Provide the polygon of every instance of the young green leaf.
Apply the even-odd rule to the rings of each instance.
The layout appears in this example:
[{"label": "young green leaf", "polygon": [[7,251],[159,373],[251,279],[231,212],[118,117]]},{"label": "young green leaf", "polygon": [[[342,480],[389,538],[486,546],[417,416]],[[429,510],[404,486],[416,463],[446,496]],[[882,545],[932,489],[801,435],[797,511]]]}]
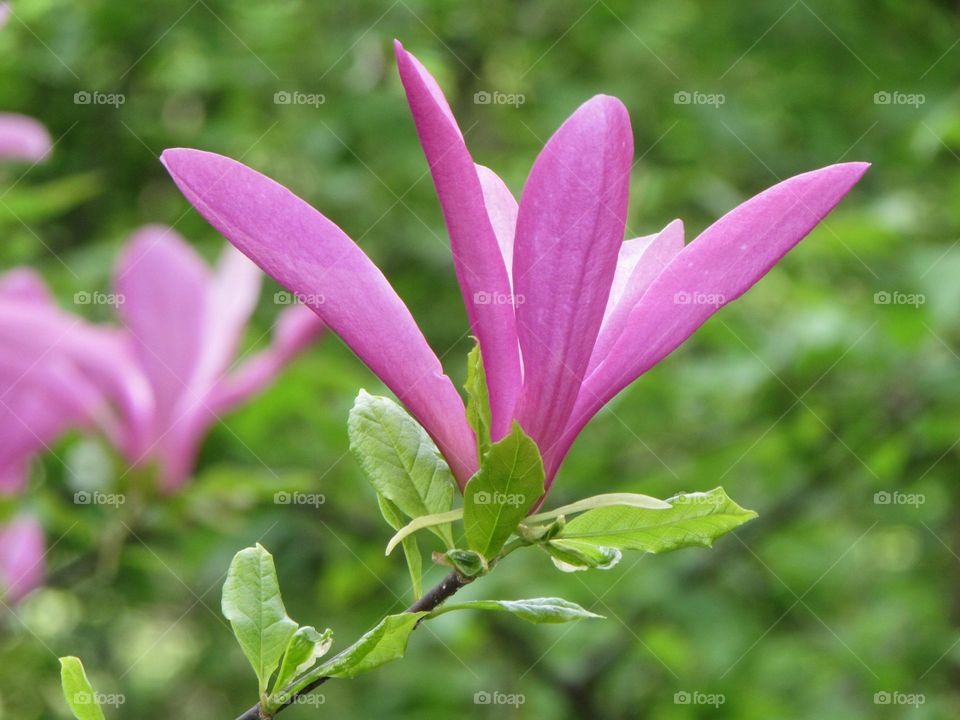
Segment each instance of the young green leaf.
[{"label": "young green leaf", "polygon": [[293,680],[312,666],[318,658],[326,654],[332,644],[332,632],[329,628],[322,634],[318,632],[312,626],[305,626],[298,629],[291,637],[287,645],[281,665],[273,684],[273,694],[280,692]]},{"label": "young green leaf", "polygon": [[458,508],[446,512],[422,516],[414,519],[400,529],[389,541],[385,553],[388,556],[395,548],[397,544],[405,540],[406,538],[419,530],[432,527],[437,525],[448,524],[462,518],[464,512],[463,508]]},{"label": "young green leaf", "polygon": [[391,661],[403,657],[409,636],[426,612],[396,614],[385,617],[378,625],[365,634],[351,646],[323,665],[312,675],[351,678]]},{"label": "young green leaf", "polygon": [[559,540],[579,540],[590,544],[612,548],[641,550],[652,553],[661,553],[692,546],[710,547],[716,539],[757,516],[755,512],[740,507],[727,496],[721,487],[708,492],[680,495],[670,500],[671,508],[667,510],[653,510],[640,507],[618,506],[604,507],[591,510],[569,521],[558,536]]},{"label": "young green leaf", "polygon": [[562,623],[587,618],[595,618],[604,619],[603,616],[592,613],[575,603],[561,598],[550,597],[508,601],[479,600],[441,606],[429,616],[434,617],[452,611],[474,609],[508,612],[520,618],[533,623]]},{"label": "young green leaf", "polygon": [[258,544],[254,547],[244,549],[235,555],[229,569],[222,596],[222,612],[230,622],[237,640],[258,676],[261,697],[265,694],[268,680],[278,665],[290,639],[297,629],[297,624],[287,616],[282,599],[272,555]]},{"label": "young green leaf", "polygon": [[[422,595],[422,559],[416,537],[405,537],[399,539],[402,544],[411,579],[412,587],[415,598],[419,599]],[[381,513],[388,524],[396,530],[401,530],[404,524],[400,511],[393,503],[378,492],[377,497]],[[393,548],[388,547],[387,555]]]},{"label": "young green leaf", "polygon": [[490,568],[485,558],[481,555],[473,551],[460,549],[452,549],[444,553],[434,553],[434,562],[455,568],[463,577],[472,578],[488,573]]},{"label": "young green leaf", "polygon": [[[375,490],[393,503],[402,512],[411,518],[447,511],[452,505],[455,483],[452,473],[432,440],[424,429],[394,401],[384,397],[373,396],[361,390],[350,413],[348,424],[350,446]],[[449,526],[439,526],[433,529],[449,548],[454,546]]]},{"label": "young green leaf", "polygon": [[464,524],[469,547],[489,559],[493,559],[531,507],[544,492],[544,468],[538,447],[530,437],[526,435],[518,424],[514,423],[512,430],[505,438],[492,446],[477,474],[468,483],[464,492]]},{"label": "young green leaf", "polygon": [[60,658],[61,670],[61,681],[64,697],[74,716],[78,720],[104,720],[104,716],[97,702],[95,693],[87,678],[81,661],[75,657],[69,656]]},{"label": "young green leaf", "polygon": [[491,445],[491,413],[489,399],[489,395],[479,343],[477,343],[468,355],[467,373],[464,388],[467,393],[467,400],[466,409],[468,421],[473,429],[477,439],[478,451],[478,458],[481,465]]},{"label": "young green leaf", "polygon": [[653,509],[668,509],[672,507],[668,502],[646,495],[631,493],[609,493],[596,495],[552,510],[539,513],[528,517],[525,522],[529,524],[555,518],[562,515],[570,515],[601,507],[620,505]]},{"label": "young green leaf", "polygon": [[621,551],[616,548],[611,548],[580,541],[570,540],[551,540],[540,545],[550,556],[555,566],[565,572],[571,572],[592,569],[608,570],[617,565],[622,557]]}]

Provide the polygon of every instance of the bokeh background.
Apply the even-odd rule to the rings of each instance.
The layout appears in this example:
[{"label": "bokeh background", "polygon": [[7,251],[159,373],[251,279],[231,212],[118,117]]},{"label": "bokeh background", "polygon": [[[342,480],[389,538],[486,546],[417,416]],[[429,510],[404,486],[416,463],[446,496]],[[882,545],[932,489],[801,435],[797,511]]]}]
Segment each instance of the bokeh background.
[{"label": "bokeh background", "polygon": [[[58,142],[47,164],[2,170],[0,264],[36,266],[52,284],[65,308],[106,321],[110,308],[72,305],[75,292],[109,291],[112,264],[127,235],[143,222],[172,224],[211,259],[223,242],[182,199],[156,158],[166,147],[191,146],[234,156],[288,185],[343,227],[384,270],[459,383],[470,342],[439,208],[395,71],[390,42],[397,36],[438,75],[478,161],[497,169],[517,194],[542,142],[580,102],[600,91],[621,97],[631,112],[637,148],[628,233],[647,234],[681,216],[690,239],[736,203],[789,175],[843,160],[870,160],[874,167],[834,213],[745,298],[716,315],[689,343],[619,397],[582,435],[560,474],[551,504],[614,489],[664,495],[719,486],[761,517],[709,549],[626,559],[612,571],[564,576],[537,552],[520,553],[463,597],[566,596],[610,619],[549,628],[482,614],[447,616],[414,635],[406,659],[365,677],[324,685],[323,706],[294,708],[284,717],[495,718],[945,718],[960,711],[960,528],[956,522],[960,449],[960,201],[960,7],[944,0],[780,0],[747,4],[734,0],[397,2],[20,0],[0,39],[0,107],[40,118]],[[255,700],[255,680],[219,613],[220,585],[233,552],[258,540],[274,552],[290,615],[302,623],[334,627],[340,647],[411,600],[403,559],[382,557],[389,531],[347,446],[345,419],[357,389],[384,390],[337,339],[327,335],[260,398],[227,417],[207,438],[196,477],[181,494],[164,499],[129,475],[101,442],[73,435],[37,464],[25,502],[47,527],[49,584],[0,616],[0,717],[64,718],[56,655],[81,655],[98,690],[126,698],[108,718],[233,718]],[[77,489],[99,489],[127,496],[121,508],[74,505]],[[267,330],[278,311],[271,285],[263,297],[249,342]],[[276,491],[322,493],[319,507],[277,505]],[[474,704],[481,691],[523,694],[520,708]],[[123,105],[77,104],[76,92],[122,93]],[[920,707],[883,703],[877,692],[923,695]],[[323,95],[315,105],[277,104],[281,92]],[[477,103],[477,92],[522,95],[522,104]],[[722,707],[681,702],[696,693],[723,695]]]}]

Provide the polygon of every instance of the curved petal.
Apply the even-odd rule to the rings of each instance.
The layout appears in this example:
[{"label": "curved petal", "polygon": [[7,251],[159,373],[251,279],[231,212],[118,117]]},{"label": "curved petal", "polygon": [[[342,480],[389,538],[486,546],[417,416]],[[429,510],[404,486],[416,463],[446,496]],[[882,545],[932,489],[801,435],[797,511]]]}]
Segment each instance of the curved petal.
[{"label": "curved petal", "polygon": [[42,583],[45,572],[45,545],[43,531],[38,521],[32,517],[23,515],[13,519],[9,524],[0,528],[0,596],[6,600],[16,602]]},{"label": "curved petal", "polygon": [[718,309],[742,295],[825,217],[867,171],[868,163],[857,162],[834,165],[799,175],[773,186],[729,212],[683,249],[653,283],[630,314],[626,327],[606,358],[584,383],[574,411],[548,472],[553,475],[573,441],[592,416],[621,390],[679,346]]},{"label": "curved petal", "polygon": [[37,162],[46,158],[52,149],[52,143],[49,133],[41,123],[34,119],[23,115],[8,113],[0,113],[0,159],[7,159],[31,162]]},{"label": "curved petal", "polygon": [[615,98],[600,95],[583,104],[556,132],[538,156],[522,194],[517,221],[513,272],[517,306],[518,333],[524,364],[524,383],[515,415],[525,430],[538,444],[546,459],[566,424],[584,376],[604,314],[623,238],[633,146],[629,118],[625,107]]},{"label": "curved petal", "polygon": [[155,397],[155,433],[161,437],[175,420],[175,409],[191,384],[203,352],[205,325],[209,302],[209,290],[212,280],[207,265],[180,235],[170,228],[151,224],[140,229],[131,236],[119,260],[114,282],[119,300],[118,312],[129,334],[139,362],[148,378]]},{"label": "curved petal", "polygon": [[587,377],[606,356],[623,331],[630,313],[654,280],[684,247],[683,221],[674,220],[656,235],[626,240],[620,250],[615,273],[600,332],[593,350],[587,373]]},{"label": "curved petal", "polygon": [[166,149],[161,158],[180,190],[205,218],[264,271],[293,292],[308,298],[310,306],[401,400],[434,438],[462,485],[476,470],[476,443],[467,422],[463,402],[403,302],[369,258],[337,226],[284,187],[236,161],[215,154],[187,149]]},{"label": "curved petal", "polygon": [[450,236],[455,268],[472,330],[480,345],[490,393],[493,438],[497,441],[508,432],[515,402],[521,387],[520,365],[513,304],[508,276],[485,200],[480,177],[451,111],[436,82],[416,58],[395,41],[398,67],[422,146],[430,167]]}]

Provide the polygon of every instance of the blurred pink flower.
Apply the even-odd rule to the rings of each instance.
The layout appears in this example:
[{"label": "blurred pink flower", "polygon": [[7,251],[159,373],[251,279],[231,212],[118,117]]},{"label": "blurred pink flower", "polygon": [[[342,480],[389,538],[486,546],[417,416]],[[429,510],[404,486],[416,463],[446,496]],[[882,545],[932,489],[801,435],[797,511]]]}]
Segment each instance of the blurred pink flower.
[{"label": "blurred pink flower", "polygon": [[[514,418],[540,445],[550,484],[575,437],[591,417],[616,394],[684,342],[713,313],[748,290],[837,204],[869,167],[866,163],[845,163],[802,174],[774,186],[727,213],[687,246],[678,220],[654,236],[623,241],[633,152],[632,132],[626,108],[615,98],[597,95],[577,109],[547,143],[533,165],[519,204],[496,173],[474,163],[441,89],[419,61],[395,43],[400,74],[449,229],[454,261],[472,332],[479,339],[490,391],[494,441],[506,434]],[[465,417],[463,402],[406,307],[374,264],[336,225],[284,187],[234,160],[192,149],[168,149],[161,158],[184,195],[213,226],[278,281],[298,294],[323,296],[310,306],[396,394],[436,441],[462,487],[477,468],[476,443]]]},{"label": "blurred pink flower", "polygon": [[71,428],[99,428],[132,465],[158,465],[160,485],[167,490],[176,489],[191,475],[203,436],[219,417],[266,387],[292,358],[321,333],[323,322],[301,304],[283,310],[278,319],[272,344],[234,367],[239,346],[259,296],[262,275],[256,266],[228,245],[213,272],[179,235],[167,227],[146,226],[132,236],[117,266],[115,294],[101,298],[116,305],[124,327],[98,326],[57,308],[41,279],[29,269],[15,269],[0,277],[0,492],[11,493],[24,488],[31,459]]},{"label": "blurred pink flower", "polygon": [[137,464],[147,459],[159,462],[162,486],[169,491],[180,486],[192,472],[202,438],[219,417],[266,387],[295,355],[305,348],[324,328],[319,318],[303,305],[296,304],[280,312],[271,345],[234,367],[240,344],[260,294],[262,272],[229,244],[212,270],[181,236],[166,226],[145,226],[133,234],[117,266],[115,282],[117,309],[124,324],[127,346],[152,389],[153,407],[148,437],[143,447],[127,455]]},{"label": "blurred pink flower", "polygon": [[20,515],[5,525],[0,525],[0,599],[6,603],[17,602],[42,582],[44,575],[44,558],[45,552],[43,532],[38,522],[32,516]]}]

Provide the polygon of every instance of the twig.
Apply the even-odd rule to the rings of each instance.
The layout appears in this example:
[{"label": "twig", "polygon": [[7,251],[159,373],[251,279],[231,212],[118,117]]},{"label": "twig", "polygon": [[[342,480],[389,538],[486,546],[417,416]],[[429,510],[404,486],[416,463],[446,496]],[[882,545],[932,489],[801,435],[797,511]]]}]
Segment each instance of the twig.
[{"label": "twig", "polygon": [[[466,585],[472,582],[473,578],[464,578],[454,569],[440,582],[404,611],[406,613],[412,613],[430,611],[436,608]],[[331,678],[323,675],[312,682],[293,695],[281,706],[275,711],[274,716],[292,704],[296,703],[297,699],[317,688]],[[262,715],[258,703],[239,716],[236,720],[268,720],[269,716]]]}]

